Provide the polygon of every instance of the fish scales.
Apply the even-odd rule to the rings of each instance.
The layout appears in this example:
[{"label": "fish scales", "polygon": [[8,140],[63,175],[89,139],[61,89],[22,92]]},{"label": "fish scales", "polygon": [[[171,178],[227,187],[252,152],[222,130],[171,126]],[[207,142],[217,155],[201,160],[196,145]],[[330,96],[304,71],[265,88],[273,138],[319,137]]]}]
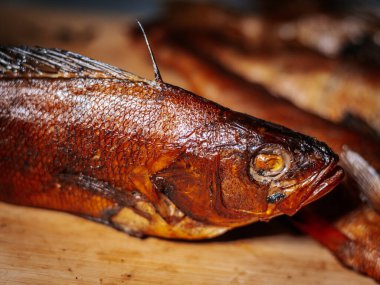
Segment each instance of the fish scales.
[{"label": "fish scales", "polygon": [[23,47],[1,47],[0,55],[0,200],[16,204],[66,211],[108,224],[134,235],[152,235],[170,238],[196,239],[213,237],[235,227],[261,220],[267,220],[282,213],[293,214],[301,207],[331,190],[342,178],[343,172],[337,165],[337,156],[323,143],[280,126],[243,114],[232,111],[158,79],[151,81],[74,53],[55,49]]}]

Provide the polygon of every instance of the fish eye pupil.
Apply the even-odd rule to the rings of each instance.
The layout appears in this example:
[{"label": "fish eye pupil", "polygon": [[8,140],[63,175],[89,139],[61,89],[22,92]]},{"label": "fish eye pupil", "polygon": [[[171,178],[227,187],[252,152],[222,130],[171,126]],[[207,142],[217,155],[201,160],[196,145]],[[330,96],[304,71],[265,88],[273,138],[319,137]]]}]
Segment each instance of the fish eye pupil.
[{"label": "fish eye pupil", "polygon": [[264,175],[265,170],[263,169],[258,169],[257,172],[258,174],[263,175]]},{"label": "fish eye pupil", "polygon": [[280,146],[276,145],[270,145],[263,148],[259,149],[251,159],[250,164],[249,173],[252,178],[257,181],[264,182],[278,178],[286,171],[290,162],[290,157],[287,151]]},{"label": "fish eye pupil", "polygon": [[258,173],[262,175],[271,175],[276,174],[282,170],[285,167],[283,158],[279,155],[271,153],[259,153],[254,159],[254,165],[257,170]]}]

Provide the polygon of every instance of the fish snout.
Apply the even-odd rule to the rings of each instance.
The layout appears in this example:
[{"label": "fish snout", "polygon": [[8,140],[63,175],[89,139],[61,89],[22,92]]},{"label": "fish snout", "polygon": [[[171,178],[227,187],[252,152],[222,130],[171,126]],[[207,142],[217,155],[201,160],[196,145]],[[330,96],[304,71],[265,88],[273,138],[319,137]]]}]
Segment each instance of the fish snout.
[{"label": "fish snout", "polygon": [[296,190],[288,197],[281,202],[278,206],[278,210],[285,214],[289,215],[293,215],[301,208],[314,201],[315,201],[328,193],[333,189],[343,180],[344,174],[343,169],[339,166],[337,164],[339,160],[337,156],[333,155],[334,156],[329,156],[328,164],[320,171],[309,177],[301,183],[299,183],[300,187]]}]

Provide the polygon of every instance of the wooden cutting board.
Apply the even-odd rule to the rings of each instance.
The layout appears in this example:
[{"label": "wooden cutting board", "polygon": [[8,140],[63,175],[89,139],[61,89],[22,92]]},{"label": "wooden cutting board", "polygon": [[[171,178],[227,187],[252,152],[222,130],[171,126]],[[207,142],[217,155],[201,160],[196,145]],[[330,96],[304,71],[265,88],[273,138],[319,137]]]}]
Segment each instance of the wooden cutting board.
[{"label": "wooden cutting board", "polygon": [[290,284],[363,284],[376,284],[373,281],[342,267],[329,252],[321,247],[308,237],[295,235],[285,231],[279,221],[267,224],[257,224],[230,234],[219,240],[203,242],[183,242],[163,240],[155,238],[137,239],[102,225],[63,213],[8,205],[0,203],[0,284],[51,284],[99,284],[104,285],[127,284]]},{"label": "wooden cutting board", "polygon": [[[0,284],[100,284],[104,285],[127,284],[322,284],[376,284],[370,279],[357,274],[341,266],[330,253],[308,237],[298,235],[291,230],[285,219],[277,219],[267,224],[256,224],[246,228],[236,230],[219,239],[203,242],[187,242],[171,241],[154,238],[137,239],[102,225],[63,213],[9,205],[0,203]],[[81,14],[32,9],[20,9],[0,6],[0,44],[22,44],[69,49],[128,70],[144,77],[153,78],[153,73],[146,50],[137,50],[127,32],[126,17],[116,16]],[[182,81],[168,70],[161,70],[165,80],[186,88]]]}]

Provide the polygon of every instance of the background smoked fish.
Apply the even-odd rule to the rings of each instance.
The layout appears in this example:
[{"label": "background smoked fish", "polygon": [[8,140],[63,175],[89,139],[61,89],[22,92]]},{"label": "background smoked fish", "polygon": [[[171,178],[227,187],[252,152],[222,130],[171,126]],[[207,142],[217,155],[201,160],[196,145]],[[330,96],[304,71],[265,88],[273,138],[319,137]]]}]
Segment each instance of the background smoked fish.
[{"label": "background smoked fish", "polygon": [[[336,122],[344,121],[350,114],[363,121],[380,135],[380,106],[379,93],[380,87],[377,79],[380,73],[380,45],[376,43],[379,33],[379,18],[346,13],[321,13],[316,12],[279,17],[274,13],[266,14],[244,13],[232,12],[219,6],[201,5],[191,5],[185,10],[182,4],[177,4],[166,19],[168,29],[182,35],[186,34],[192,43],[199,46],[211,57],[217,60],[223,65],[251,81],[262,84],[279,96],[283,97],[304,109]],[[177,11],[186,10],[187,17]]]},{"label": "background smoked fish", "polygon": [[[204,53],[213,58],[227,69],[231,70],[249,81],[261,84],[267,88],[274,94],[287,99],[301,108],[336,122],[344,122],[349,114],[362,119],[363,123],[357,127],[358,131],[367,132],[375,137],[380,135],[380,84],[377,79],[380,74],[380,69],[371,68],[364,69],[352,62],[325,58],[305,50],[258,51],[252,52],[245,52],[237,48],[217,40],[211,41],[209,36],[196,39],[197,45]],[[364,125],[367,124],[369,128]]]},{"label": "background smoked fish", "polygon": [[263,48],[274,50],[280,50],[286,48],[306,48],[330,58],[338,58],[343,55],[358,56],[362,60],[379,64],[380,57],[375,53],[380,47],[377,37],[379,30],[380,19],[376,15],[377,11],[354,5],[335,5],[331,1],[319,4],[323,1],[309,1],[305,3],[294,4],[294,1],[288,1],[289,4],[278,5],[275,1],[263,1],[252,9],[232,9],[220,5],[200,3],[199,4],[178,2],[168,5],[168,10],[164,19],[169,22],[172,29],[179,31],[196,32],[205,32],[219,36],[244,48],[253,50]]},{"label": "background smoked fish", "polygon": [[376,280],[380,280],[380,269],[378,265],[380,261],[379,238],[378,240],[380,215],[370,207],[363,205],[356,209],[341,216],[333,223],[329,222],[314,213],[310,211],[304,212],[293,222],[303,231],[314,238],[331,251],[344,265],[364,274],[368,275]]},{"label": "background smoked fish", "polygon": [[325,144],[285,128],[222,107],[179,88],[164,83],[155,65],[156,81],[149,81],[113,67],[70,52],[54,49],[19,47],[2,47],[0,53],[0,200],[12,203],[62,210],[95,219],[136,235],[148,234],[165,237],[192,239],[212,237],[232,228],[259,220],[267,220],[282,213],[293,214],[301,207],[320,197],[340,182],[343,172],[336,164],[338,159]]}]

